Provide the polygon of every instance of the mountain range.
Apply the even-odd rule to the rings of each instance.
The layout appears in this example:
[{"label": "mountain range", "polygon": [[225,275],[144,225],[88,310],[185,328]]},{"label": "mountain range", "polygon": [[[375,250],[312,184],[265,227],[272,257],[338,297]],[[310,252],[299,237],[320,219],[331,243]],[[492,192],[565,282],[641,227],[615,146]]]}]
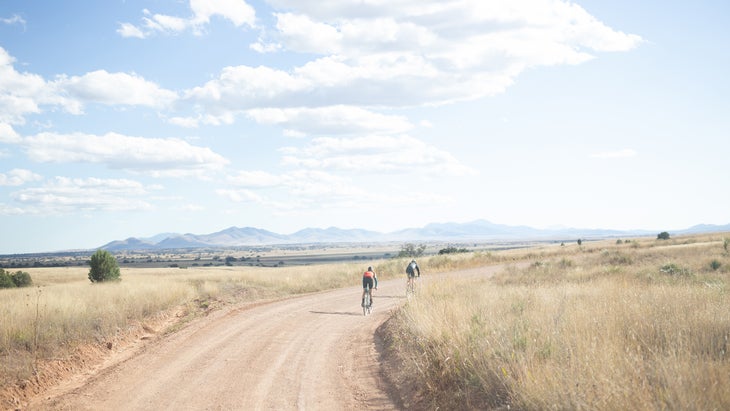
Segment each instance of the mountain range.
[{"label": "mountain range", "polygon": [[[565,228],[539,229],[526,226],[516,226],[497,224],[484,220],[477,220],[466,223],[432,223],[420,228],[410,228],[388,233],[383,233],[361,229],[343,229],[332,227],[326,229],[314,228],[306,228],[289,235],[281,234],[254,227],[232,227],[209,234],[186,234],[166,233],[147,238],[131,238],[113,241],[100,247],[110,251],[150,250],[235,247],[248,246],[329,243],[366,243],[404,241],[477,241],[556,240],[591,239],[653,235],[654,231],[640,230],[621,230]],[[730,225],[713,225],[701,224],[670,234],[687,234],[730,231]]]}]

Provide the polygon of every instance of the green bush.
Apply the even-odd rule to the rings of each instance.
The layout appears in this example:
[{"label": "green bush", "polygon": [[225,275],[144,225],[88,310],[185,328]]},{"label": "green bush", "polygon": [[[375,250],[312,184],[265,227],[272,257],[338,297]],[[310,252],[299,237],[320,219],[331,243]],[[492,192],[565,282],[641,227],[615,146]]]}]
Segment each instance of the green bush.
[{"label": "green bush", "polygon": [[30,274],[26,272],[18,271],[11,275],[12,280],[14,284],[18,287],[28,287],[32,285],[32,280]]},{"label": "green bush", "polygon": [[421,256],[425,250],[427,246],[423,244],[417,246],[411,243],[407,243],[402,245],[399,253],[396,258],[413,258]]},{"label": "green bush", "polygon": [[445,254],[458,253],[465,253],[469,252],[469,250],[465,248],[457,248],[452,246],[439,250],[438,254],[441,255]]},{"label": "green bush", "polygon": [[15,288],[16,286],[10,274],[6,273],[4,269],[0,268],[0,288]]},{"label": "green bush", "polygon": [[657,239],[660,240],[666,240],[670,239],[670,235],[668,232],[664,231],[657,235]]},{"label": "green bush", "polygon": [[721,262],[717,260],[712,260],[710,264],[710,268],[713,270],[716,270],[720,268],[721,266]]},{"label": "green bush", "polygon": [[91,267],[88,277],[91,282],[120,281],[120,270],[117,262],[114,256],[109,251],[99,249],[92,255],[89,263]]}]

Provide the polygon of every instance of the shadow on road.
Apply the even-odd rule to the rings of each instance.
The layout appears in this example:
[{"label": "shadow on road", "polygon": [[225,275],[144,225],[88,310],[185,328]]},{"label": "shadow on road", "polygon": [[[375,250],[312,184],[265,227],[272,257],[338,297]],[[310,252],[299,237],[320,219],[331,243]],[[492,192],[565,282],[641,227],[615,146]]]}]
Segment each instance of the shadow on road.
[{"label": "shadow on road", "polygon": [[337,315],[359,316],[362,316],[362,313],[348,312],[337,312],[317,311],[310,311],[310,313],[316,314]]}]

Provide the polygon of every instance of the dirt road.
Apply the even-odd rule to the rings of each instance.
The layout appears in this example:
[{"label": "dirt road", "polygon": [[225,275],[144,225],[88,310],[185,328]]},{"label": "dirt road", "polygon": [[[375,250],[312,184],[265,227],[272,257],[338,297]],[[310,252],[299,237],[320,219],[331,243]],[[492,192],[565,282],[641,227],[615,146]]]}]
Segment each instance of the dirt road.
[{"label": "dirt road", "polygon": [[[397,409],[381,379],[375,331],[388,317],[390,310],[404,301],[404,279],[382,281],[374,296],[375,309],[372,315],[365,317],[359,305],[361,288],[354,287],[296,297],[251,307],[220,312],[147,346],[140,354],[90,376],[81,386],[61,395],[30,404],[30,409],[77,410],[252,410]],[[462,272],[488,274],[495,268]]]}]

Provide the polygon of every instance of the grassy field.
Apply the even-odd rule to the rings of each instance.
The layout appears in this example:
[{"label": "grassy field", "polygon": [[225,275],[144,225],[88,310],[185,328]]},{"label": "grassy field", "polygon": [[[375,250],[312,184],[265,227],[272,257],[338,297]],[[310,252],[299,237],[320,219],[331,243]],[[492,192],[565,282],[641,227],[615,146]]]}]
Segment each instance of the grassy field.
[{"label": "grassy field", "polygon": [[391,355],[399,361],[392,381],[408,387],[402,403],[407,407],[430,409],[474,409],[565,410],[570,409],[615,410],[619,409],[694,410],[730,409],[730,299],[728,295],[729,258],[727,234],[678,238],[664,241],[652,239],[577,244],[539,248],[498,255],[504,261],[528,259],[524,269],[512,265],[491,279],[435,282],[406,304],[387,324],[385,336]]},{"label": "grassy field", "polygon": [[[525,410],[569,409],[730,409],[730,364],[727,353],[730,330],[730,301],[727,297],[727,282],[730,269],[727,234],[658,240],[652,239],[576,243],[509,250],[438,255],[418,259],[426,274],[504,263],[506,268],[493,278],[431,281],[437,288],[424,287],[417,296],[396,312],[383,331],[396,370],[391,379],[407,389],[402,404],[427,409],[482,409],[506,407]],[[35,378],[44,364],[66,359],[73,361],[75,350],[83,346],[103,346],[149,324],[165,323],[158,333],[170,332],[217,307],[359,284],[364,265],[374,265],[381,279],[401,277],[406,259],[387,259],[373,261],[277,268],[249,266],[122,268],[122,282],[111,284],[90,284],[87,267],[28,268],[35,285],[30,288],[0,290],[0,385],[9,386]]]},{"label": "grassy field", "polygon": [[[381,280],[401,275],[406,263],[402,258],[337,264],[283,267],[226,266],[178,268],[165,267],[153,268],[133,268],[121,267],[121,282],[92,284],[88,279],[89,267],[30,268],[26,269],[33,279],[34,287],[0,290],[0,387],[36,378],[43,364],[63,359],[72,361],[77,348],[83,346],[105,346],[158,321],[162,317],[173,317],[173,323],[168,331],[176,329],[191,319],[224,305],[255,301],[360,284],[361,274],[369,264],[375,266]],[[422,264],[429,270],[434,271],[484,264],[486,254],[468,254],[450,258],[423,259]]]}]

